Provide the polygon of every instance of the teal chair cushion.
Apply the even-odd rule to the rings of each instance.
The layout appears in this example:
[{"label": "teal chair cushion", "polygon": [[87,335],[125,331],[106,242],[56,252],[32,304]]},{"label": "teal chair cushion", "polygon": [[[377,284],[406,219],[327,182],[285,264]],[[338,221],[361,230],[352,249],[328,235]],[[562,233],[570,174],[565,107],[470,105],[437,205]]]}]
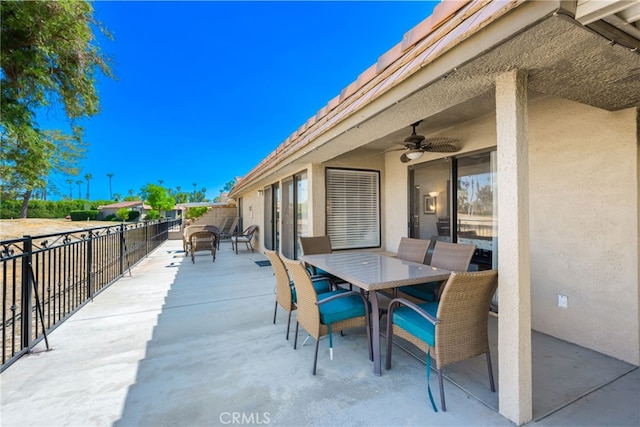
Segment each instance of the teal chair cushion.
[{"label": "teal chair cushion", "polygon": [[424,301],[428,301],[431,302],[435,301],[435,290],[439,282],[431,282],[427,283],[409,286],[404,286],[399,288],[400,291],[406,294]]},{"label": "teal chair cushion", "polygon": [[[365,306],[362,299],[359,295],[354,294],[349,296],[337,299],[323,304],[319,304],[320,317],[321,323],[328,325],[342,320],[365,315]],[[339,293],[348,292],[345,290],[339,290],[319,295],[319,300]]]},{"label": "teal chair cushion", "polygon": [[[326,279],[314,277],[312,280],[313,285],[318,295],[330,292],[331,290],[331,282]],[[297,298],[295,286],[293,281],[290,281],[289,286],[290,284],[292,295],[292,300],[295,304],[297,302]]]},{"label": "teal chair cushion", "polygon": [[[413,335],[424,341],[430,346],[435,346],[435,325],[425,319],[416,312],[408,307],[407,306],[396,308],[393,312],[393,323],[399,326]],[[434,317],[436,317],[438,307],[438,303],[432,302],[428,303],[418,304],[419,307]]]},{"label": "teal chair cushion", "polygon": [[308,266],[307,269],[312,276],[321,276],[328,277],[333,280],[333,282],[337,284],[344,283],[346,282],[342,279],[329,273],[322,269],[316,267],[310,266]]}]

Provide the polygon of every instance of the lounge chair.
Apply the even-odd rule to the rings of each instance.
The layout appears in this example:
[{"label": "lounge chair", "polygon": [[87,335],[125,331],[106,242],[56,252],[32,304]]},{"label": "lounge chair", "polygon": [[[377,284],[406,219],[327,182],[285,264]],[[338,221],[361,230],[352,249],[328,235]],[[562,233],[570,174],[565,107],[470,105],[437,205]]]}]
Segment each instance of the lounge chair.
[{"label": "lounge chair", "polygon": [[225,222],[224,226],[225,227],[220,229],[220,238],[223,239],[229,239],[237,231],[236,229],[239,221],[239,217],[235,216],[232,220],[231,217],[228,217],[226,222]]}]

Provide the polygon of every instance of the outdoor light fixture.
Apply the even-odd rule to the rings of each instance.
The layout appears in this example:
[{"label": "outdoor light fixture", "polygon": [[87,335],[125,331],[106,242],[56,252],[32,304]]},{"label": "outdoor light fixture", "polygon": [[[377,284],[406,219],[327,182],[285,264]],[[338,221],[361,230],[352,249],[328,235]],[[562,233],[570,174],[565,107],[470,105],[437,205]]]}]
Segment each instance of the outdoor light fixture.
[{"label": "outdoor light fixture", "polygon": [[419,158],[423,156],[424,152],[420,150],[413,150],[406,153],[406,157],[410,159],[410,160],[414,160]]}]

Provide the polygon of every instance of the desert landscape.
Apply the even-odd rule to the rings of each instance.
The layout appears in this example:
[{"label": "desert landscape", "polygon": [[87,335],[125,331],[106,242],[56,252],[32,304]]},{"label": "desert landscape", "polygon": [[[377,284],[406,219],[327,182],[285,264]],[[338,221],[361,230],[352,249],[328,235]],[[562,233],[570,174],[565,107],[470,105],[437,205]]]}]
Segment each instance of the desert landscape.
[{"label": "desert landscape", "polygon": [[50,219],[28,218],[26,219],[0,219],[0,241],[18,238],[22,237],[26,235],[35,236],[74,231],[118,224],[111,221],[71,221],[63,219]]}]

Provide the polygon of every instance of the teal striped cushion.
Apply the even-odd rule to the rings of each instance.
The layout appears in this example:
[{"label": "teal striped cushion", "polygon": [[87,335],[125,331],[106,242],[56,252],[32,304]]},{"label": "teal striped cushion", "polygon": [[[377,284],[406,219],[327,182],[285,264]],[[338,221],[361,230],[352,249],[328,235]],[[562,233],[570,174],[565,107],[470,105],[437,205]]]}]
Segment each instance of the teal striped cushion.
[{"label": "teal striped cushion", "polygon": [[[393,323],[399,326],[408,332],[422,340],[431,346],[435,346],[435,325],[425,319],[413,310],[407,307],[399,307],[393,311]],[[423,310],[435,317],[438,309],[438,303],[431,302],[417,305]]]}]

